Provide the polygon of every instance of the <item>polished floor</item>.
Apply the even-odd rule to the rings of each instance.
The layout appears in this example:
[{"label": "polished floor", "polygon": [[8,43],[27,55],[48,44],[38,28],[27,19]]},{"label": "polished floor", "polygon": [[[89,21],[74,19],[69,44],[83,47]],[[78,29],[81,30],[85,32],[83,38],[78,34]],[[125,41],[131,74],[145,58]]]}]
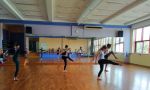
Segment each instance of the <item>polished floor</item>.
[{"label": "polished floor", "polygon": [[25,67],[22,63],[19,75],[19,81],[13,81],[13,76],[14,68],[15,68],[12,62],[12,65],[1,65],[0,68],[0,90],[150,90],[150,69],[148,68],[133,65],[129,65],[117,66],[109,65],[108,68],[109,72],[103,72],[102,76],[102,80],[98,81],[97,78],[97,74],[99,70],[99,65],[95,64],[74,64],[77,62],[71,63],[70,61],[67,68],[69,72],[65,73],[63,71],[63,64],[54,62],[56,63],[54,64],[35,64],[37,63],[26,65]]}]

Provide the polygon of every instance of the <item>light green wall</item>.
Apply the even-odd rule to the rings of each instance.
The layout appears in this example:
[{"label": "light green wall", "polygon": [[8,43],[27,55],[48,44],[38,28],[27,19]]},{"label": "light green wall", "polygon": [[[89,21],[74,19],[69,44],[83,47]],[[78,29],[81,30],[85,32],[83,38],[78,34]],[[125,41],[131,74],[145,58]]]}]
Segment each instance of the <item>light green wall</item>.
[{"label": "light green wall", "polygon": [[[117,61],[124,62],[125,62],[125,58],[123,53],[116,53],[118,54],[114,54],[116,55],[118,59],[116,59]],[[112,54],[109,58],[111,60],[115,60],[115,58],[114,58]]]},{"label": "light green wall", "polygon": [[150,66],[150,55],[148,54],[131,54],[130,57],[130,63],[140,65],[146,66]]}]

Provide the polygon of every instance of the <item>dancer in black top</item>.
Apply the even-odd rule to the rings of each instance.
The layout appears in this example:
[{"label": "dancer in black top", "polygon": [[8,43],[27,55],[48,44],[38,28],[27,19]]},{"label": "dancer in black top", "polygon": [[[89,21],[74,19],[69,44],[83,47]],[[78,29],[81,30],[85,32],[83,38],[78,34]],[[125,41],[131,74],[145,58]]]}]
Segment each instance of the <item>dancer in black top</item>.
[{"label": "dancer in black top", "polygon": [[58,56],[61,52],[61,51],[60,47],[59,47],[56,52]]},{"label": "dancer in black top", "polygon": [[67,59],[68,59],[73,62],[73,61],[69,56],[70,51],[67,44],[66,46],[65,44],[65,48],[61,54],[62,56],[63,61],[64,59],[64,72],[67,72],[66,68],[67,66]]},{"label": "dancer in black top", "polygon": [[18,58],[20,50],[18,49],[20,49],[20,45],[18,44],[17,43],[14,47],[14,51],[13,60],[15,64],[16,68],[16,70],[14,76],[14,80],[17,81],[18,80],[17,75],[18,77],[19,67],[19,62]]},{"label": "dancer in black top", "polygon": [[40,60],[41,62],[43,58],[43,54],[45,50],[44,51],[42,47],[40,50]]}]

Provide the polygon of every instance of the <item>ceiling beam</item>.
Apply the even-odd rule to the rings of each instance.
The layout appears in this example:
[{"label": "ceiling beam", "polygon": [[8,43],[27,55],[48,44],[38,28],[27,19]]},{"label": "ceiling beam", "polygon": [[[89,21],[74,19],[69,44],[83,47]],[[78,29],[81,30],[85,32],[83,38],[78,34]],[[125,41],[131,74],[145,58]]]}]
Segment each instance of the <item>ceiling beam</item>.
[{"label": "ceiling beam", "polygon": [[105,23],[109,21],[110,20],[111,20],[116,17],[124,13],[125,12],[126,12],[131,9],[141,4],[142,3],[143,3],[148,0],[137,0],[132,3],[121,9],[112,15],[100,22],[101,23]]},{"label": "ceiling beam", "polygon": [[128,21],[130,22],[126,22],[125,25],[131,25],[142,21],[150,19],[150,14],[148,14],[146,15],[141,17],[134,20]]},{"label": "ceiling beam", "polygon": [[48,16],[48,20],[52,22],[54,17],[54,12],[55,8],[54,7],[55,3],[54,0],[46,0],[46,8]]},{"label": "ceiling beam", "polygon": [[1,0],[0,2],[2,6],[3,4],[4,9],[5,8],[13,15],[17,18],[22,19],[20,20],[24,20],[22,13],[18,10],[16,6],[9,0]]},{"label": "ceiling beam", "polygon": [[83,23],[83,20],[91,13],[92,13],[93,10],[99,5],[100,5],[100,3],[104,0],[90,0],[92,1],[88,4],[90,5],[87,5],[87,6],[83,12],[83,14],[82,12],[77,21],[77,23]]}]

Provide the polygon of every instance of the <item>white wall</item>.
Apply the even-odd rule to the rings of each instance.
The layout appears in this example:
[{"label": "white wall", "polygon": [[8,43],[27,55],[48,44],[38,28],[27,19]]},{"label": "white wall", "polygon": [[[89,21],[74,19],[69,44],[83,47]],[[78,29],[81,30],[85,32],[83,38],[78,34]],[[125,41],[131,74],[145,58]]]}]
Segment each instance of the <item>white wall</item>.
[{"label": "white wall", "polygon": [[130,37],[131,39],[130,33],[130,29],[124,29],[123,31],[124,35],[123,33],[124,41],[124,53],[130,53]]},{"label": "white wall", "polygon": [[75,36],[80,37],[101,37],[99,38],[104,37],[112,37],[116,36],[116,31],[123,30],[120,28],[104,28],[100,30],[83,30],[83,27],[71,26],[73,27],[69,26],[56,26],[40,25],[29,25],[27,26],[32,26],[33,34],[42,35],[57,36],[70,36],[77,37]]},{"label": "white wall", "polygon": [[70,36],[71,34],[71,30],[70,32],[71,27],[65,26],[55,26],[41,25],[32,25],[32,33],[38,35],[43,35],[56,36]]}]

